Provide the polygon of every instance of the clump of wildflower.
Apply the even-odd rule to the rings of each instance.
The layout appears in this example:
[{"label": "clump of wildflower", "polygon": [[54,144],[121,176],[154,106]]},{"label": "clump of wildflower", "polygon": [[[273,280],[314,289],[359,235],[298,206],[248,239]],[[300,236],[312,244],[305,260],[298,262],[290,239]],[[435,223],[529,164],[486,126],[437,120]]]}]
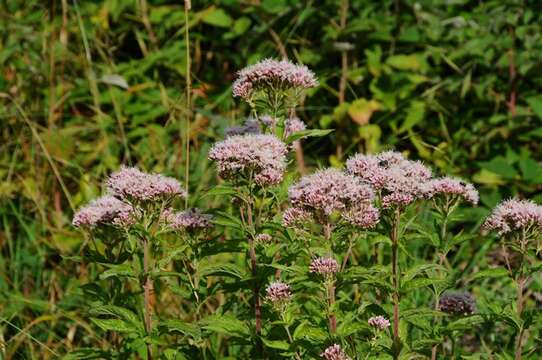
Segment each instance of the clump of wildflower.
[{"label": "clump of wildflower", "polygon": [[367,183],[371,184],[374,188],[380,191],[382,207],[387,208],[398,206],[405,206],[411,203],[423,195],[423,190],[422,185],[431,178],[431,170],[418,161],[413,161],[405,159],[400,153],[388,151],[375,155],[370,155],[358,154],[347,160],[347,172],[360,178]]},{"label": "clump of wildflower", "polygon": [[336,211],[342,212],[363,204],[368,204],[374,199],[374,193],[370,186],[362,183],[355,177],[344,173],[336,169],[329,168],[329,169],[320,170],[313,174],[304,177],[297,183],[290,187],[288,193],[290,201],[294,207],[302,208],[313,213],[318,216],[323,215],[329,216]]},{"label": "clump of wildflower", "polygon": [[128,226],[134,223],[134,209],[131,205],[120,200],[110,195],[106,195],[93,200],[77,211],[74,216],[72,222],[75,227],[84,227],[93,228],[102,224],[112,225],[121,227]]},{"label": "clump of wildflower", "polygon": [[279,281],[270,283],[266,289],[266,298],[274,304],[287,302],[291,299],[292,295],[290,286]]},{"label": "clump of wildflower", "polygon": [[253,134],[261,134],[261,129],[260,125],[258,121],[251,118],[248,118],[243,125],[234,126],[226,128],[225,133],[226,137],[238,135]]},{"label": "clump of wildflower", "polygon": [[253,65],[246,67],[237,73],[237,78],[233,84],[233,96],[242,98],[247,101],[251,101],[252,97],[259,91],[267,88],[271,88],[276,91],[284,91],[292,89],[299,90],[315,87],[318,83],[313,72],[303,65],[297,65],[287,60],[283,60],[279,61],[271,59],[265,59]]},{"label": "clump of wildflower", "polygon": [[301,226],[307,222],[312,218],[311,213],[301,208],[295,207],[287,208],[283,214],[282,225],[286,227],[292,227],[296,228]]},{"label": "clump of wildflower", "polygon": [[205,229],[212,227],[212,215],[202,213],[200,209],[195,208],[192,208],[179,212],[175,212],[171,209],[166,209],[162,214],[162,220],[168,228],[178,231],[189,231]]},{"label": "clump of wildflower", "polygon": [[271,243],[273,239],[271,235],[270,234],[262,233],[260,234],[258,234],[255,239],[256,242],[262,244],[267,244]]},{"label": "clump of wildflower", "polygon": [[111,174],[106,183],[110,192],[116,196],[129,201],[152,201],[178,196],[184,197],[186,195],[181,186],[180,182],[173,178],[164,176],[160,174],[151,174],[143,172],[134,167],[121,167],[120,170]]},{"label": "clump of wildflower", "polygon": [[471,294],[464,292],[466,293],[449,293],[443,294],[439,300],[438,305],[438,309],[443,312],[453,315],[471,315],[476,311],[476,307],[475,300]]},{"label": "clump of wildflower", "polygon": [[342,214],[343,219],[344,219],[349,223],[355,226],[365,229],[374,228],[379,221],[380,213],[376,207],[371,204],[368,204],[356,207],[351,210]]},{"label": "clump of wildflower", "polygon": [[387,329],[390,325],[390,321],[384,317],[380,315],[369,318],[368,322],[369,326],[379,330],[383,330]]},{"label": "clump of wildflower", "polygon": [[296,133],[301,131],[306,130],[306,124],[301,120],[297,117],[293,117],[288,119],[287,119],[284,125],[284,137],[286,138]]},{"label": "clump of wildflower", "polygon": [[478,192],[472,184],[464,182],[462,180],[450,177],[443,177],[430,180],[424,184],[423,189],[424,196],[430,199],[442,195],[446,196],[448,195],[460,197],[473,204],[477,204],[479,200],[479,196]]},{"label": "clump of wildflower", "polygon": [[325,351],[320,354],[320,357],[326,360],[351,360],[343,350],[340,345],[336,344],[335,344],[325,349]]},{"label": "clump of wildflower", "polygon": [[542,206],[538,205],[532,201],[526,200],[510,199],[502,202],[494,208],[492,212],[482,225],[482,229],[488,231],[497,231],[499,235],[505,234],[522,229],[528,232],[533,232],[538,235],[542,230]]},{"label": "clump of wildflower", "polygon": [[331,276],[339,271],[339,265],[336,260],[332,258],[321,257],[313,260],[310,265],[309,269],[311,273],[315,273],[326,276]]},{"label": "clump of wildflower", "polygon": [[209,158],[217,163],[218,172],[223,178],[234,180],[247,179],[252,175],[256,184],[261,186],[278,184],[282,180],[284,172],[286,168],[286,159],[287,149],[285,144],[273,135],[242,135],[240,136],[232,136],[214,145],[209,152]]}]

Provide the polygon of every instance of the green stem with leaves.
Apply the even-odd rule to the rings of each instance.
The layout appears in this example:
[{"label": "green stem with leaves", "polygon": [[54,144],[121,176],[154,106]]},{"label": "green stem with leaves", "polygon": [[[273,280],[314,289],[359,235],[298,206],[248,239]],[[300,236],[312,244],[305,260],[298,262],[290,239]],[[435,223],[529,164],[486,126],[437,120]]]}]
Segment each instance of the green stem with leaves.
[{"label": "green stem with leaves", "polygon": [[399,324],[399,312],[400,298],[399,294],[400,274],[398,270],[398,249],[399,241],[400,209],[395,209],[394,212],[391,227],[392,255],[392,274],[393,296],[393,349],[394,347],[393,355],[394,359],[398,359],[400,351]]},{"label": "green stem with leaves", "polygon": [[[149,337],[152,335],[152,295],[154,287],[150,272],[150,245],[147,237],[145,236],[143,239],[143,253],[144,281],[143,285],[144,297],[144,324],[146,332]],[[152,360],[152,345],[149,343],[147,343],[147,360]]]}]

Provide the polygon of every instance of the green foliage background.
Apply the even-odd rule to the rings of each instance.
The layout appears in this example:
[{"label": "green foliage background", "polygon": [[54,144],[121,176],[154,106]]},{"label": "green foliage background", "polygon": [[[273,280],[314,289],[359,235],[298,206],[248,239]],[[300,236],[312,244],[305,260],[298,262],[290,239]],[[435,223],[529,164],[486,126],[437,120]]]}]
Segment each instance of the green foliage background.
[{"label": "green foliage background", "polygon": [[186,108],[186,58],[185,27],[189,25],[193,86],[193,114],[190,133],[190,204],[210,208],[220,205],[199,200],[218,180],[206,157],[210,144],[223,136],[224,127],[241,122],[248,111],[231,97],[231,83],[237,70],[262,58],[285,56],[308,65],[319,77],[321,86],[309,94],[298,115],[313,128],[336,128],[331,136],[303,142],[307,167],[340,166],[351,153],[395,148],[432,165],[439,172],[461,176],[474,182],[481,190],[481,206],[471,212],[475,224],[501,199],[518,194],[542,202],[542,61],[542,5],[539,1],[397,0],[322,1],[254,0],[193,1],[188,24],[184,22],[183,1],[151,0],[3,0],[0,6],[0,320],[0,344],[5,343],[4,355],[25,358],[50,357],[43,345],[61,354],[79,346],[101,341],[81,315],[77,288],[87,278],[89,269],[62,259],[80,248],[85,239],[70,226],[73,210],[101,192],[100,180],[124,162],[184,179]]}]

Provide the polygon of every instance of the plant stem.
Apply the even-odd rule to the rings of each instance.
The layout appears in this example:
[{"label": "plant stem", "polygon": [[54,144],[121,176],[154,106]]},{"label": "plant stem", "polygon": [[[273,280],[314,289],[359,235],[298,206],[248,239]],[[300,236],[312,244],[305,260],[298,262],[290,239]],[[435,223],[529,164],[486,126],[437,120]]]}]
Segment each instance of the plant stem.
[{"label": "plant stem", "polygon": [[[261,332],[261,307],[259,295],[259,290],[260,290],[258,282],[256,278],[257,274],[257,261],[253,236],[252,234],[249,234],[248,239],[250,261],[251,263],[251,272],[253,279],[253,298],[255,317],[255,326],[257,337],[256,350],[258,354],[262,354],[263,348],[260,340]],[[252,204],[248,202],[247,207],[247,221],[250,229],[253,229],[253,221]]]},{"label": "plant stem", "polygon": [[393,292],[393,342],[395,350],[394,351],[394,359],[398,359],[398,348],[400,339],[399,338],[399,301],[400,303],[399,294],[399,275],[397,262],[398,244],[398,236],[400,220],[400,210],[396,209],[394,213],[394,217],[392,221],[391,237],[392,245],[392,282],[394,291]]},{"label": "plant stem", "polygon": [[185,207],[188,207],[189,179],[190,157],[190,124],[192,107],[191,109],[191,65],[189,35],[189,30],[188,13],[191,8],[191,0],[185,0],[184,3],[185,36],[186,56],[186,94],[187,110],[186,114],[185,155],[186,156],[185,163],[185,189],[186,193],[185,200]]},{"label": "plant stem", "polygon": [[[331,334],[335,334],[336,332],[337,323],[335,314],[333,314],[331,309],[335,302],[335,285],[333,281],[328,282],[326,285],[328,301],[328,314],[329,330]],[[324,225],[324,234],[327,245],[329,245],[329,252],[328,256],[332,258],[331,243],[330,245],[331,233],[331,225],[328,221]]]},{"label": "plant stem", "polygon": [[[520,275],[517,281],[517,313],[520,319],[523,311],[523,293],[526,279]],[[517,336],[516,345],[515,356],[515,360],[522,360],[522,346],[523,348],[522,340],[524,332],[523,324]]]},{"label": "plant stem", "polygon": [[[151,299],[154,288],[153,284],[152,279],[149,273],[150,263],[150,246],[149,242],[146,237],[143,240],[143,246],[144,254],[143,262],[145,277],[145,281],[143,286],[144,294],[144,323],[146,332],[149,337],[152,333],[152,306]],[[152,346],[149,342],[147,345],[147,360],[152,360]]]}]

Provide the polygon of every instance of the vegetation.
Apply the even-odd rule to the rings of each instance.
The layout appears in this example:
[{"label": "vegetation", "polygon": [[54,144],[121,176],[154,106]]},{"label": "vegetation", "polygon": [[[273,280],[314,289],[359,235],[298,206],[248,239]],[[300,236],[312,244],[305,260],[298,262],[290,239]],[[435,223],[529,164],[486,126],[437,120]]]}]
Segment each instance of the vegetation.
[{"label": "vegetation", "polygon": [[[539,359],[540,355],[540,304],[542,300],[537,218],[542,197],[541,4],[526,0],[438,0],[212,1],[133,0],[31,0],[0,2],[0,119],[1,125],[0,188],[0,355],[5,359],[81,358],[247,359],[266,358],[382,359],[387,358]],[[419,193],[399,187],[414,198],[407,203],[386,203],[397,187],[379,187],[359,169],[355,154],[376,154],[362,161],[382,160],[390,149],[407,163],[421,159],[434,178],[451,175],[465,181],[427,186],[428,176],[414,177],[423,187]],[[261,163],[246,163],[246,173],[224,171],[217,145],[233,132],[250,132],[250,125],[239,127],[249,116],[260,122],[261,131],[285,144],[285,151],[273,152],[273,177],[258,177]],[[267,58],[287,58],[310,68],[319,82],[303,89],[278,87],[240,98],[231,96],[238,70]],[[176,178],[183,188],[142,199],[117,189],[111,177],[123,165]],[[106,217],[91,226],[74,214],[106,191],[114,192],[115,220],[127,204],[138,211],[126,224]],[[342,191],[354,186],[356,197],[344,197],[328,211],[301,189],[331,189],[340,182]],[[284,212],[302,210],[302,222],[283,223]],[[286,126],[294,114],[310,129]],[[501,202],[509,198],[530,199],[535,202]],[[265,122],[264,114],[276,118],[276,127]],[[374,195],[360,196],[369,184]]]}]

